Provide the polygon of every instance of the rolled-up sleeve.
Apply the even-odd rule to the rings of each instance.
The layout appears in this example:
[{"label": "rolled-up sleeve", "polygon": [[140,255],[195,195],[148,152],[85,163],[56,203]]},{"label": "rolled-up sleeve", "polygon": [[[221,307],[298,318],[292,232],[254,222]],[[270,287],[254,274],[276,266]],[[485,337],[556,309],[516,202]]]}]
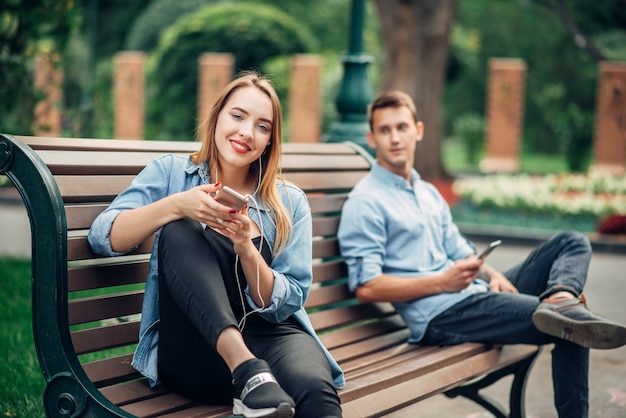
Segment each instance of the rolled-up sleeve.
[{"label": "rolled-up sleeve", "polygon": [[169,174],[168,164],[164,164],[164,160],[174,157],[170,155],[158,158],[149,163],[133,180],[128,188],[118,195],[108,207],[94,221],[89,231],[88,238],[89,243],[96,254],[107,256],[114,256],[121,255],[133,250],[134,248],[124,252],[113,251],[110,240],[110,234],[113,223],[118,215],[123,211],[142,207],[161,199],[167,195]]},{"label": "rolled-up sleeve", "polygon": [[341,252],[347,263],[349,275],[349,285],[352,292],[358,287],[379,276],[383,273],[383,264],[385,257],[387,236],[384,219],[380,212],[365,199],[359,199],[358,195],[350,197],[344,204],[338,234]]}]

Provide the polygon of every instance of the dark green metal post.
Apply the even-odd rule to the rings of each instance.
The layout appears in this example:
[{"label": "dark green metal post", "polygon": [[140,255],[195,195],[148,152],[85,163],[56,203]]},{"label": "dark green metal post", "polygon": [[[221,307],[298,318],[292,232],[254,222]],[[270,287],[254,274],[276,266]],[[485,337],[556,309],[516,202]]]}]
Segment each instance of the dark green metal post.
[{"label": "dark green metal post", "polygon": [[365,10],[365,0],[353,0],[351,15],[351,28],[349,50],[349,54],[343,57],[344,73],[339,92],[336,100],[336,104],[339,115],[339,121],[334,123],[325,137],[323,142],[337,142],[352,141],[362,146],[371,153],[374,153],[367,144],[366,134],[368,130],[367,115],[367,106],[373,98],[372,89],[368,80],[367,67],[373,58],[363,52],[363,33]]}]

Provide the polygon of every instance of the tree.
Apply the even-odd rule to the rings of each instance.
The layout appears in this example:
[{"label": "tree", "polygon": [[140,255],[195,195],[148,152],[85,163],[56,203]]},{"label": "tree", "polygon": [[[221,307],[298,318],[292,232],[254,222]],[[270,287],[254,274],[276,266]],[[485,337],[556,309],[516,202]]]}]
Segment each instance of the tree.
[{"label": "tree", "polygon": [[375,0],[380,17],[384,50],[383,67],[380,90],[398,89],[407,92],[415,101],[419,116],[425,125],[425,138],[418,146],[416,151],[415,166],[423,177],[436,179],[449,177],[442,165],[441,150],[442,140],[444,136],[442,118],[442,103],[449,50],[449,34],[453,20],[455,8],[455,0]]}]

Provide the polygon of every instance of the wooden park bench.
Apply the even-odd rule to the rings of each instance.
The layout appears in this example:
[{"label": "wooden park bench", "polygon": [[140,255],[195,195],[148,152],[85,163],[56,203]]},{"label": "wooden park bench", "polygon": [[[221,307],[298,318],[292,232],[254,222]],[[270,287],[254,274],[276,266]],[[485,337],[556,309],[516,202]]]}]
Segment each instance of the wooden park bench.
[{"label": "wooden park bench", "polygon": [[[0,173],[8,176],[22,196],[30,220],[32,237],[32,273],[33,327],[37,353],[46,384],[43,399],[48,417],[214,417],[231,415],[232,405],[214,406],[190,401],[164,386],[151,389],[144,378],[129,365],[137,340],[144,285],[152,241],[147,242],[130,255],[113,258],[99,257],[93,254],[87,241],[87,232],[93,220],[150,160],[165,153],[189,154],[200,146],[195,142],[172,142],[0,136]],[[321,338],[346,373],[347,386],[339,392],[345,417],[381,416],[437,394],[462,395],[477,402],[498,417],[523,417],[525,381],[539,348],[535,346],[495,346],[472,343],[446,347],[426,346],[406,343],[408,332],[390,304],[360,304],[346,285],[346,267],[340,255],[336,235],[341,206],[350,190],[368,171],[372,163],[371,157],[352,144],[304,144],[288,143],[283,146],[282,173],[307,193],[313,215],[314,286],[306,303],[312,321]],[[508,412],[479,393],[480,389],[512,374]]]}]

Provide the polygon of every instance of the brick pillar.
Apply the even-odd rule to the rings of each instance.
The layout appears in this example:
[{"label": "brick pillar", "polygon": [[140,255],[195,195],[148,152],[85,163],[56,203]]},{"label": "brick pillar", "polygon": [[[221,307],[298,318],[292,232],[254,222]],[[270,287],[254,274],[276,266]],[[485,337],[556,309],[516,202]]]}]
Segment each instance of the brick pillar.
[{"label": "brick pillar", "polygon": [[321,77],[322,61],[320,57],[316,55],[303,54],[293,56],[291,63],[291,77],[289,101],[289,142],[319,142],[321,138]]},{"label": "brick pillar", "polygon": [[34,124],[33,131],[36,136],[57,137],[61,136],[62,125],[61,120],[62,119],[61,112],[63,73],[59,66],[60,61],[58,55],[48,54],[40,54],[35,57],[34,84],[36,89],[43,93],[43,98],[36,103],[34,111]]},{"label": "brick pillar", "polygon": [[606,62],[600,62],[599,71],[595,117],[594,144],[592,170],[608,171],[617,175],[625,174],[626,162],[626,63]]},{"label": "brick pillar", "polygon": [[486,153],[485,158],[481,163],[481,170],[488,172],[516,172],[519,168],[519,160],[524,104],[526,65],[524,61],[519,59],[489,59],[489,79],[486,111],[487,115],[486,134]]},{"label": "brick pillar", "polygon": [[206,117],[225,86],[231,81],[233,77],[234,55],[226,53],[204,53],[199,59],[199,74],[197,123],[199,123]]},{"label": "brick pillar", "polygon": [[146,58],[146,54],[142,52],[126,51],[115,54],[114,93],[114,137],[120,139],[144,139],[145,100],[145,87],[144,66]]}]

